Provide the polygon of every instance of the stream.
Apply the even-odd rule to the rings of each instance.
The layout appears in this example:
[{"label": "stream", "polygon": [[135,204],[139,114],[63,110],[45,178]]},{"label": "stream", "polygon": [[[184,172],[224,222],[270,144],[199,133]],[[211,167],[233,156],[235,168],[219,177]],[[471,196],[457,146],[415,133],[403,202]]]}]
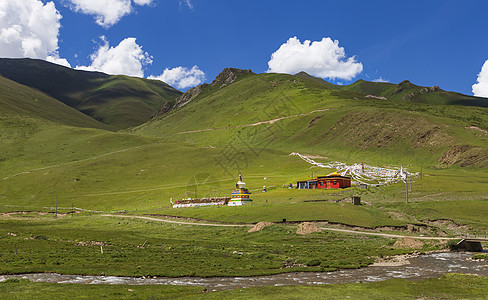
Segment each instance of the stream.
[{"label": "stream", "polygon": [[381,281],[396,278],[401,278],[415,280],[438,277],[446,273],[459,273],[479,275],[488,277],[488,261],[476,261],[468,260],[474,253],[464,252],[440,252],[412,257],[400,262],[393,263],[377,264],[359,269],[347,269],[330,272],[296,272],[273,275],[244,277],[187,277],[171,278],[167,277],[147,278],[108,276],[65,275],[50,273],[21,274],[0,276],[0,279],[13,278],[25,278],[36,282],[91,284],[116,284],[139,285],[177,285],[200,286],[212,291],[264,286],[310,285]]}]

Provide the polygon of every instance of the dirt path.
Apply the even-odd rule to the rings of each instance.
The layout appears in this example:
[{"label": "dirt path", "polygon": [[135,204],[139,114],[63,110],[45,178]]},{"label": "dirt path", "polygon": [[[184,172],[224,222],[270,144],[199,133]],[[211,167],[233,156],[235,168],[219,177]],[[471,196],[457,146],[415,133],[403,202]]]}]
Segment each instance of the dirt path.
[{"label": "dirt path", "polygon": [[91,157],[79,160],[53,165],[33,169],[26,171],[20,172],[6,177],[0,180],[0,181],[4,181],[16,176],[22,175],[23,174],[27,174],[32,172],[44,170],[58,167],[71,165],[96,159],[111,155],[125,152],[144,147],[157,144],[159,143],[153,143],[149,144],[141,145],[124,149],[114,151]]},{"label": "dirt path", "polygon": [[218,128],[212,128],[196,130],[186,131],[175,133],[175,135],[178,135],[192,133],[204,132],[209,131],[218,130],[233,129],[237,128],[250,127],[265,124],[272,124],[278,121],[287,119],[292,118],[309,115],[317,112],[321,112],[331,110],[329,109],[318,109],[320,110],[316,110],[306,113],[299,114],[283,117],[278,118],[270,120],[257,122],[255,123],[242,125],[226,127]]},{"label": "dirt path", "polygon": [[410,238],[426,240],[450,240],[457,239],[459,238],[445,237],[434,237],[420,236],[400,235],[394,234],[380,233],[374,232],[358,231],[343,229],[332,228],[326,227],[318,227],[323,230],[342,232],[345,233],[353,233],[357,234],[370,235],[386,237],[393,238]]},{"label": "dirt path", "polygon": [[[144,219],[160,222],[187,225],[205,226],[224,227],[252,227],[256,224],[230,224],[208,223],[203,223],[193,222],[172,220],[159,218],[140,216],[128,215],[121,215],[105,214],[101,216],[108,217],[135,218]],[[449,240],[456,239],[458,238],[446,237],[434,237],[418,236],[402,235],[382,233],[375,232],[359,231],[344,229],[333,228],[325,227],[318,227],[323,230],[338,232],[357,234],[378,236],[390,238],[410,238],[426,240]]]},{"label": "dirt path", "polygon": [[206,226],[223,227],[252,227],[255,225],[253,224],[230,224],[208,223],[201,223],[184,221],[180,221],[165,219],[150,217],[143,216],[123,215],[104,214],[100,216],[109,217],[134,218],[143,219],[161,222],[177,224],[188,225]]}]

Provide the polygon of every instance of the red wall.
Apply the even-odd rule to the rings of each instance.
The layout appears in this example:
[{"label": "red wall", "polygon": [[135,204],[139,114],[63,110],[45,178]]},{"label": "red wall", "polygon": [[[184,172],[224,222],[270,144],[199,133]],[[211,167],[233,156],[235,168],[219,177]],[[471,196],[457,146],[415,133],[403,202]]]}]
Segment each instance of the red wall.
[{"label": "red wall", "polygon": [[[351,184],[350,180],[342,179],[319,179],[317,182],[317,188],[329,189],[333,188],[337,189],[342,188],[346,188],[351,186]],[[335,185],[334,183],[335,181]]]}]

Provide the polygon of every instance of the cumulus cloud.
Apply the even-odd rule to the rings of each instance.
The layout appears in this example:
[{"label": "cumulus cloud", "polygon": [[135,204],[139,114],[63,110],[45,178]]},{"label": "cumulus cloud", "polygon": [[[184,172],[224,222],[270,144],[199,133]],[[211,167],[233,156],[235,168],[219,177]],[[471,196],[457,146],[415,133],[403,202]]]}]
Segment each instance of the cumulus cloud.
[{"label": "cumulus cloud", "polygon": [[475,96],[488,98],[488,59],[483,65],[481,71],[478,75],[477,79],[477,83],[472,86],[472,91]]},{"label": "cumulus cloud", "polygon": [[49,2],[45,4],[39,0],[2,0],[0,3],[0,57],[6,57],[17,58],[24,57],[44,59],[60,63],[69,65],[66,59],[59,58],[58,49],[58,37],[60,25],[60,20],[62,17],[55,7],[54,2]]},{"label": "cumulus cloud", "polygon": [[390,81],[386,79],[385,79],[380,76],[379,78],[373,80],[373,82],[376,82],[387,83]]},{"label": "cumulus cloud", "polygon": [[71,66],[69,62],[64,58],[60,58],[59,55],[58,56],[56,52],[56,54],[48,56],[45,60],[49,62],[61,65],[66,67],[71,68]]},{"label": "cumulus cloud", "polygon": [[181,89],[184,89],[196,86],[204,82],[205,74],[199,67],[195,65],[191,69],[183,67],[178,67],[170,69],[166,68],[162,74],[158,76],[151,76],[147,78],[151,79],[155,79],[160,80],[174,87]]},{"label": "cumulus cloud", "polygon": [[297,37],[291,38],[272,54],[271,59],[268,63],[269,68],[268,72],[295,74],[301,71],[305,71],[311,75],[323,78],[351,80],[363,70],[362,64],[356,61],[355,57],[351,57],[347,58],[343,47],[339,47],[339,41],[328,38],[324,38],[320,41],[316,41],[312,42],[307,40],[302,43]]},{"label": "cumulus cloud", "polygon": [[97,0],[68,0],[71,4],[70,6],[71,10],[82,13],[95,16],[96,23],[105,28],[108,28],[115,24],[124,16],[130,14],[133,9],[132,4],[141,5],[150,5],[154,0],[103,0],[105,1]]},{"label": "cumulus cloud", "polygon": [[103,44],[90,57],[92,63],[88,66],[77,66],[76,69],[91,71],[98,71],[114,75],[124,75],[140,77],[144,76],[143,66],[148,65],[152,63],[152,58],[148,53],[143,51],[141,46],[136,43],[136,38],[130,37],[123,40],[115,47],[111,47],[106,39],[102,36],[102,40]]}]

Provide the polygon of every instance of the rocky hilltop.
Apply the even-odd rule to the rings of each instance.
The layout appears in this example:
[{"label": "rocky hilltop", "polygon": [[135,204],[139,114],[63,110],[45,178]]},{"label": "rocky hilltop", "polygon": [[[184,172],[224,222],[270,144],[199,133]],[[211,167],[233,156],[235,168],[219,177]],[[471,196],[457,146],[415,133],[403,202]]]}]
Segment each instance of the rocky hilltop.
[{"label": "rocky hilltop", "polygon": [[154,114],[152,118],[162,115],[172,110],[183,106],[190,102],[194,99],[205,89],[211,87],[215,87],[222,88],[228,85],[233,83],[239,77],[243,75],[247,75],[254,74],[250,69],[246,70],[234,68],[226,68],[209,84],[205,83],[190,89],[176,98],[173,104],[167,102]]},{"label": "rocky hilltop", "polygon": [[402,91],[411,89],[413,88],[417,90],[408,93],[402,96],[402,100],[406,100],[410,99],[419,95],[435,92],[436,92],[440,90],[439,86],[424,87],[420,87],[416,86],[413,84],[408,80],[404,80],[398,84],[395,94],[401,93]]}]

